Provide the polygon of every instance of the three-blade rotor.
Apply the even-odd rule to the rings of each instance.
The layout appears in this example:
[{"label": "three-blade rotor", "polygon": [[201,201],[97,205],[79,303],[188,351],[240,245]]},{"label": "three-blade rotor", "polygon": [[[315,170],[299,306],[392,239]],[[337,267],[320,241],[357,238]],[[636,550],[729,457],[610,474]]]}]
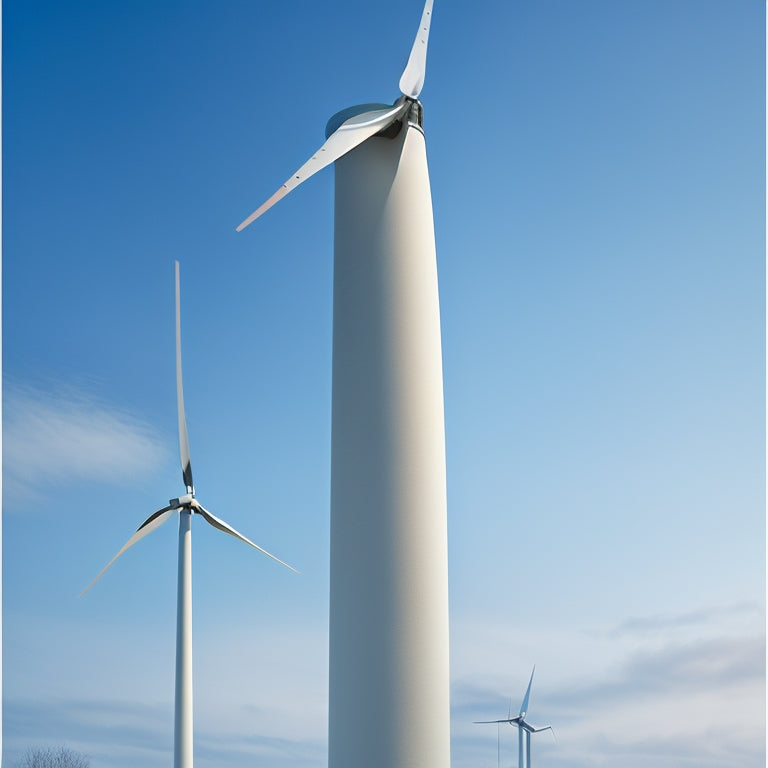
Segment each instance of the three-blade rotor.
[{"label": "three-blade rotor", "polygon": [[537,727],[530,724],[525,720],[529,704],[532,682],[535,671],[535,665],[534,665],[518,716],[513,716],[511,710],[511,703],[508,717],[496,720],[486,721],[473,721],[477,724],[495,724],[508,723],[530,733],[535,733],[547,730],[551,730],[554,737],[554,731],[551,725]]},{"label": "three-blade rotor", "polygon": [[337,160],[368,139],[404,117],[420,94],[425,79],[427,46],[432,14],[433,0],[426,0],[419,28],[408,61],[400,79],[399,87],[403,95],[390,108],[368,111],[350,118],[341,124],[328,138],[321,148],[268,199],[235,229],[241,231],[268,210],[299,185],[323,168]]},{"label": "three-blade rotor", "polygon": [[125,551],[168,520],[178,510],[183,510],[189,513],[197,513],[213,527],[245,543],[294,572],[299,573],[296,569],[289,565],[241,534],[226,522],[218,518],[199,504],[195,497],[192,475],[189,442],[185,415],[182,376],[181,349],[180,298],[179,262],[175,260],[175,320],[176,342],[176,377],[179,444],[182,473],[182,478],[187,492],[178,498],[169,500],[169,505],[155,512],[146,519],[132,536],[80,595],[84,595]]}]

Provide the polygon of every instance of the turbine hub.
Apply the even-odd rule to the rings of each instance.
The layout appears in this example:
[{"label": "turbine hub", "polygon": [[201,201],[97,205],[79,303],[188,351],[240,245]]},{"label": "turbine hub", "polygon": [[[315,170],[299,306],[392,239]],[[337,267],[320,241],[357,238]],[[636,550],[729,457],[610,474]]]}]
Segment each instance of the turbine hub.
[{"label": "turbine hub", "polygon": [[194,492],[192,491],[178,498],[169,500],[169,504],[172,508],[176,509],[196,506],[196,502],[194,498]]}]

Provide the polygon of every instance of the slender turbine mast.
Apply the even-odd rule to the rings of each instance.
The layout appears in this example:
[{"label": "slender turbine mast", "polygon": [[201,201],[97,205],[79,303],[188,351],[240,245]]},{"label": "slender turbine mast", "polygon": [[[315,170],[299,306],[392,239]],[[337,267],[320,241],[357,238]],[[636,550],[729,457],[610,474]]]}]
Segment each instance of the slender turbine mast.
[{"label": "slender turbine mast", "polygon": [[193,514],[198,514],[212,526],[242,541],[295,572],[294,568],[255,544],[200,505],[195,496],[185,415],[182,382],[181,351],[179,263],[175,261],[176,354],[176,374],[179,442],[183,481],[186,491],[181,497],[169,501],[168,505],[154,513],[144,521],[135,533],[81,594],[85,594],[117,559],[125,551],[169,519],[175,512],[179,511],[179,530],[175,701],[174,756],[174,768],[193,768],[193,691],[192,668],[192,582],[191,559],[191,523]]},{"label": "slender turbine mast", "polygon": [[438,289],[433,218],[420,93],[424,78],[433,0],[427,0],[410,56],[399,83],[401,95],[393,105],[369,104],[344,110],[328,121],[326,143],[271,197],[237,228],[244,228],[316,171],[335,162],[335,222],[333,331],[329,705],[329,768],[450,768],[447,535],[443,393]]},{"label": "slender turbine mast", "polygon": [[[518,728],[518,768],[531,768],[530,734],[547,730],[551,730],[554,737],[554,731],[551,725],[539,727],[533,726],[525,720],[528,708],[533,677],[535,670],[535,664],[518,715],[513,717],[511,710],[511,703],[508,717],[503,719],[490,721],[475,721],[479,724],[487,724],[492,723],[496,724],[507,723]],[[498,758],[498,740],[497,742],[497,760]]]}]

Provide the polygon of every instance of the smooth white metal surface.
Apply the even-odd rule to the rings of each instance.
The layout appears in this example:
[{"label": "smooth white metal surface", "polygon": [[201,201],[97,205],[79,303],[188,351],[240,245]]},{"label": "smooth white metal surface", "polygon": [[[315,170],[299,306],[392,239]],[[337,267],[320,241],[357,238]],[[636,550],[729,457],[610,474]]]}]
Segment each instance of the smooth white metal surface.
[{"label": "smooth white metal surface", "polygon": [[174,768],[193,768],[193,690],[192,667],[192,602],[191,529],[192,513],[187,509],[181,509],[179,515],[179,531],[176,660],[174,749]]},{"label": "smooth white metal surface", "polygon": [[329,671],[329,768],[450,768],[447,530],[442,365],[437,274],[431,196],[423,132],[406,126],[395,139],[372,137],[336,162],[332,423],[330,646]]}]

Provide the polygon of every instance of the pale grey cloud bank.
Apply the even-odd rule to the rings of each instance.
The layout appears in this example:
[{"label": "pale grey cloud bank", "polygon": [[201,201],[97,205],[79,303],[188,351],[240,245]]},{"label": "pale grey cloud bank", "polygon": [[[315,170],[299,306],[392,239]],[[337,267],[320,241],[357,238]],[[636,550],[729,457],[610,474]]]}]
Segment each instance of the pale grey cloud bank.
[{"label": "pale grey cloud bank", "polygon": [[34,500],[44,488],[71,481],[93,480],[115,482],[124,481],[126,475],[144,471],[166,458],[167,453],[158,434],[154,429],[126,411],[80,391],[62,388],[45,391],[36,388],[10,385],[3,388],[3,486],[6,499]]},{"label": "pale grey cloud bank", "polygon": [[[81,618],[50,627],[44,622],[22,622],[15,644],[8,649],[17,663],[7,670],[4,733],[4,765],[13,766],[15,758],[31,746],[65,745],[90,756],[92,768],[166,768],[173,760],[173,627],[151,638],[139,622],[129,630],[117,629],[95,616],[87,622]],[[195,768],[266,766],[277,768],[324,768],[327,764],[326,730],[327,630],[287,626],[246,615],[235,621],[200,621],[195,638]],[[118,662],[105,674],[104,659],[125,660],[131,647],[139,648],[144,656],[141,669]],[[56,644],[48,641],[55,630]],[[40,676],[46,683],[34,684]],[[35,699],[27,692],[35,689]]]},{"label": "pale grey cloud bank", "polygon": [[125,766],[147,765],[152,766],[166,762],[172,749],[172,733],[165,723],[172,722],[172,709],[165,705],[135,704],[120,701],[73,699],[60,698],[47,701],[11,698],[4,702],[4,729],[13,734],[13,738],[4,744],[3,764],[12,764],[27,748],[65,745],[87,755],[95,765],[102,764]]},{"label": "pale grey cloud bank", "polygon": [[[537,669],[529,715],[535,725],[553,724],[558,741],[538,735],[534,748],[534,761],[555,768],[601,766],[624,768],[653,764],[657,768],[765,768],[765,652],[764,615],[761,605],[744,603],[727,606],[711,606],[675,615],[631,618],[621,623],[621,631],[557,634],[548,641],[535,637],[522,644],[537,649]],[[506,716],[508,708],[518,711],[529,673],[516,652],[497,662],[499,673],[495,678],[484,673],[483,663],[464,667],[452,686],[453,764],[456,768],[493,768],[497,760],[497,727],[473,723]],[[516,760],[516,730],[503,725],[499,731],[502,765]],[[582,674],[574,674],[570,660],[564,667],[560,658],[565,654],[569,659],[582,657]],[[516,670],[513,686],[504,671],[510,667]]]},{"label": "pale grey cloud bank", "polygon": [[[5,745],[3,762],[12,766],[28,747],[39,747],[65,745],[89,756],[93,766],[108,765],[123,768],[163,768],[172,759],[173,741],[173,717],[172,704],[129,703],[115,700],[62,698],[45,702],[22,699],[10,699],[5,702],[5,728],[13,733],[13,739]],[[327,762],[326,747],[323,741],[302,738],[298,733],[294,739],[278,738],[260,732],[258,717],[254,719],[247,735],[222,733],[210,728],[203,718],[196,716],[195,764],[201,768],[213,768],[224,764],[242,766],[260,763],[275,766],[315,766],[319,768]],[[45,730],[40,730],[40,723],[45,723]]]},{"label": "pale grey cloud bank", "polygon": [[671,696],[721,694],[724,702],[728,700],[727,691],[743,684],[760,686],[765,678],[765,636],[756,635],[751,637],[737,638],[725,637],[680,643],[653,650],[641,650],[629,656],[622,667],[601,681],[579,687],[568,687],[556,692],[550,699],[548,709],[567,719],[581,711],[619,706],[630,697],[636,702],[647,697],[649,705]]}]

